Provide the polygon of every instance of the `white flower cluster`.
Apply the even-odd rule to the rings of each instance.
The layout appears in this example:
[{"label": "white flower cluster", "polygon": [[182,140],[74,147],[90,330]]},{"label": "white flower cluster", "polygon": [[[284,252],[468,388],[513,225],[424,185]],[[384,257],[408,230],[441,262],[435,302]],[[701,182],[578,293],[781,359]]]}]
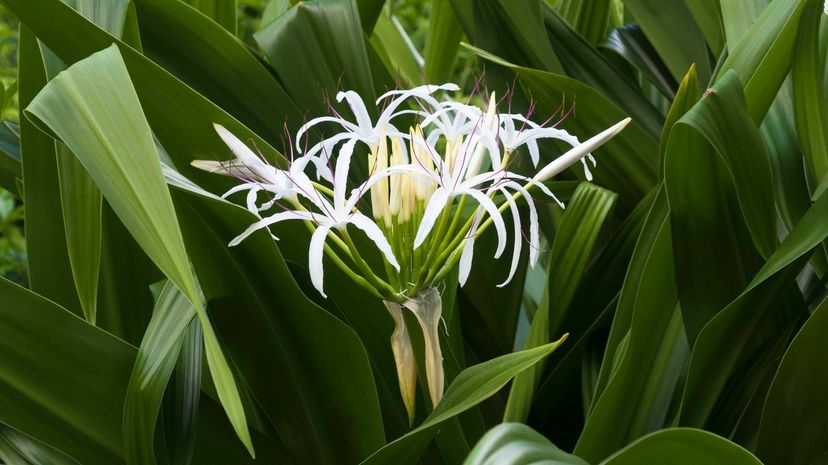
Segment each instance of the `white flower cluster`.
[{"label": "white flower cluster", "polygon": [[[530,265],[537,263],[539,244],[538,215],[530,189],[537,187],[543,194],[558,201],[542,183],[575,162],[582,161],[588,179],[587,159],[595,163],[589,152],[619,132],[630,119],[625,120],[584,143],[564,130],[536,124],[522,115],[497,112],[494,93],[485,108],[434,97],[436,91],[459,91],[455,83],[388,92],[375,102],[383,108],[374,122],[360,96],[352,91],[338,93],[337,100],[347,102],[353,114],[353,122],[336,113],[308,121],[295,136],[297,156],[286,170],[273,167],[220,125],[215,127],[236,158],[228,162],[195,161],[194,166],[235,176],[242,182],[224,195],[247,191],[246,207],[260,218],[230,243],[234,246],[256,231],[285,220],[304,220],[313,229],[309,251],[309,269],[312,283],[323,296],[323,257],[326,253],[353,279],[385,300],[402,302],[429,287],[459,263],[460,284],[464,284],[471,268],[475,238],[491,224],[495,229],[498,241],[494,256],[498,259],[506,249],[508,235],[502,212],[509,208],[514,228],[511,268],[502,286],[513,278],[521,251],[523,224],[516,202],[521,196],[529,206],[528,240]],[[526,145],[532,164],[537,167],[540,159],[538,140],[544,138],[558,139],[574,148],[542,169],[532,178],[508,170],[515,150]],[[362,231],[379,248],[386,261],[385,277],[368,266],[348,232],[348,224]],[[369,172],[362,183],[350,183],[351,167],[358,143],[367,147]],[[320,124],[342,128],[303,151],[302,142],[312,128]],[[420,121],[403,132],[394,125],[403,117]],[[360,210],[361,200],[370,196],[372,219]],[[477,206],[470,218],[464,205],[473,201]],[[497,193],[505,199],[499,206],[495,202]]]}]

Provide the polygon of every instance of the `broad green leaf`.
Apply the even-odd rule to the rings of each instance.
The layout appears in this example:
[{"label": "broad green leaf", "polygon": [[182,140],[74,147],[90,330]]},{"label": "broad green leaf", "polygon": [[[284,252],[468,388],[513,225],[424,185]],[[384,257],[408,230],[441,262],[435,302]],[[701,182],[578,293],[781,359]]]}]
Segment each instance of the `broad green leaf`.
[{"label": "broad green leaf", "polygon": [[799,19],[805,4],[805,0],[773,0],[757,19],[735,44],[729,45],[729,55],[718,69],[714,81],[724,77],[727,71],[734,70],[744,85],[744,90],[749,112],[753,121],[758,123],[763,119],[790,67]]},{"label": "broad green leaf", "polygon": [[190,5],[202,13],[210,18],[232,34],[237,34],[237,0],[184,0],[184,2]]},{"label": "broad green leaf", "polygon": [[220,398],[242,442],[253,453],[244,413],[234,380],[200,300],[197,283],[189,262],[170,197],[161,170],[151,133],[117,46],[113,45],[72,66],[49,83],[27,108],[27,112],[52,129],[79,159],[120,219],[147,254],[187,297],[195,307],[204,330],[204,341],[208,363]]},{"label": "broad green leaf", "polygon": [[[0,386],[4,394],[0,398],[0,422],[5,424],[71,457],[81,464],[124,464],[122,425],[126,388],[136,356],[135,348],[38,295],[0,277],[0,295],[9,305],[0,305],[0,327],[7,329],[0,341]],[[199,431],[194,463],[218,463],[249,464],[253,462],[239,442],[233,438],[233,431],[224,414],[209,398],[203,397],[199,414]],[[265,463],[286,463],[285,458],[270,440],[257,433],[255,437],[261,461]]]},{"label": "broad green leaf", "polygon": [[39,465],[43,464],[56,465],[77,465],[78,462],[56,450],[32,438],[4,425],[0,425],[0,459],[5,463],[13,465]]},{"label": "broad green leaf", "polygon": [[201,327],[197,320],[193,320],[186,331],[176,366],[175,383],[168,386],[167,391],[173,390],[172,408],[167,409],[165,432],[167,433],[167,449],[171,465],[189,465],[192,461],[196,444],[196,431],[202,379],[202,360],[203,352]]},{"label": "broad green leaf", "polygon": [[624,0],[624,4],[631,12],[671,72],[676,81],[681,79],[691,64],[695,64],[701,80],[706,82],[711,72],[705,40],[700,29],[682,0]]},{"label": "broad green leaf", "polygon": [[[612,101],[652,134],[657,135],[663,124],[663,116],[642,94],[639,85],[620,72],[594,47],[572,29],[550,8],[543,9],[545,27],[550,41],[553,45],[567,75],[589,86]],[[578,109],[582,92],[571,96],[575,101]]]},{"label": "broad green leaf", "polygon": [[691,65],[687,73],[682,80],[677,91],[667,115],[660,139],[659,149],[661,160],[661,168],[659,171],[660,176],[663,176],[663,166],[666,149],[669,136],[674,124],[698,102],[700,95],[698,76],[694,65]]},{"label": "broad green leaf", "polygon": [[[812,194],[828,172],[828,90],[824,84],[826,77],[826,55],[828,51],[828,28],[824,25],[826,20],[820,12],[821,2],[813,0],[808,2],[800,20],[799,28],[793,53],[792,76],[794,119],[800,146],[807,164],[808,182]],[[822,19],[823,26],[819,27]]]},{"label": "broad green leaf", "polygon": [[658,465],[662,464],[681,465],[717,465],[721,464],[738,465],[761,465],[762,463],[748,451],[736,444],[726,439],[703,430],[687,428],[674,428],[659,431],[638,440],[604,461],[600,465],[632,465],[647,464]]},{"label": "broad green leaf", "polygon": [[822,195],[806,213],[741,294],[711,320],[702,330],[694,347],[681,408],[680,424],[703,426],[717,415],[723,415],[716,408],[724,396],[736,389],[751,369],[756,370],[772,363],[778,352],[769,349],[784,350],[793,327],[802,316],[802,298],[796,290],[791,291],[789,284],[804,264],[810,251],[828,237],[828,196]]},{"label": "broad green leaf", "polygon": [[612,30],[603,46],[617,53],[637,69],[668,99],[674,99],[677,86],[676,82],[638,24],[630,24]]},{"label": "broad green leaf", "polygon": [[[227,244],[257,218],[242,208],[216,198],[176,189],[173,193],[190,255],[211,308],[211,313],[228,353],[250,392],[290,453],[301,462],[320,463],[359,462],[384,444],[382,419],[369,360],[360,341],[351,329],[308,299],[293,279],[273,239],[264,231],[253,235],[237,246],[228,249]],[[327,266],[326,285],[330,299],[335,299],[328,271],[335,267]],[[382,350],[390,355],[389,333],[384,334]],[[276,230],[280,245],[290,239]],[[303,266],[307,265],[307,249],[304,250]],[[366,308],[364,304],[353,309],[360,312]],[[367,314],[357,315],[353,318],[367,318]],[[307,276],[303,269],[296,274]]]},{"label": "broad green leaf", "polygon": [[5,328],[0,343],[0,384],[3,394],[0,398],[0,421],[63,452],[84,464],[110,464],[123,462],[120,422],[124,388],[127,382],[129,368],[134,357],[134,349],[43,298],[4,279],[0,279],[0,293],[5,304],[0,307],[0,327]]},{"label": "broad green leaf", "polygon": [[[135,0],[143,46],[147,56],[243,123],[272,144],[280,142],[282,134],[282,124],[286,123],[295,131],[302,123],[302,112],[287,94],[281,84],[250,50],[230,32],[179,1],[159,0]],[[93,50],[104,48],[112,42],[112,38],[94,37]],[[192,0],[204,4],[212,3],[222,8],[236,0]],[[128,52],[121,48],[131,74],[136,75]],[[153,123],[154,130],[166,147],[171,148],[157,128]],[[139,95],[145,107],[156,102],[149,102],[139,89]],[[75,24],[72,34],[79,30],[86,32],[86,28]],[[76,45],[66,52],[74,53],[81,48]],[[92,31],[88,35],[100,36]],[[203,159],[209,152],[202,152]]]},{"label": "broad green leaf", "polygon": [[87,174],[83,167],[65,145],[57,143],[57,160],[60,189],[60,198],[63,214],[69,258],[73,273],[75,286],[84,316],[90,323],[95,324],[97,317],[98,283],[100,268],[102,232],[101,218],[102,212],[102,196],[92,180]]},{"label": "broad green leaf", "polygon": [[[562,324],[567,318],[570,311],[583,311],[570,305],[583,278],[585,270],[595,248],[597,239],[613,208],[617,195],[600,187],[583,182],[576,191],[563,216],[554,237],[548,269],[548,282],[543,296],[533,319],[524,348],[532,348],[548,343],[551,338],[557,338],[559,334],[567,333],[571,330]],[[516,376],[509,394],[509,400],[503,417],[505,422],[524,422],[528,416],[535,390],[542,372],[543,362]]]},{"label": "broad green leaf", "polygon": [[432,0],[428,27],[425,40],[424,63],[425,80],[429,83],[437,83],[448,82],[452,80],[452,72],[463,33],[462,28],[452,8],[450,0]]},{"label": "broad green leaf", "polygon": [[531,349],[505,355],[471,367],[466,369],[457,376],[446,391],[441,401],[424,422],[412,431],[388,444],[364,461],[362,465],[393,463],[400,465],[417,463],[420,456],[436,432],[436,428],[444,422],[467,410],[493,395],[517,374],[532,366],[554,351],[564,340],[558,341]]},{"label": "broad green leaf", "polygon": [[[749,278],[762,263],[756,252],[767,258],[777,245],[773,193],[768,187],[772,184],[771,170],[766,150],[758,130],[748,115],[740,84],[734,73],[729,72],[689,111],[675,125],[670,133],[665,156],[665,184],[671,209],[678,288],[688,336],[692,343],[704,324],[743,290]],[[709,182],[701,183],[687,173],[705,175]],[[719,263],[715,270],[710,270],[710,263]]]},{"label": "broad green leaf", "polygon": [[542,435],[526,425],[515,423],[503,423],[490,430],[480,440],[463,463],[467,465],[528,465],[538,463],[542,463],[546,465],[588,465],[585,461],[558,448]]},{"label": "broad green leaf", "polygon": [[597,45],[601,42],[606,39],[609,23],[611,7],[611,0],[600,0],[596,1],[582,0],[562,0],[555,3],[555,8],[562,18],[566,20],[577,32],[593,45]]},{"label": "broad green leaf", "polygon": [[[26,239],[28,280],[31,289],[79,315],[83,314],[74,285],[74,281],[68,255],[61,204],[55,200],[61,198],[54,140],[40,130],[25,117],[20,120],[20,149],[22,174],[24,181],[22,194],[26,201],[24,226]],[[23,110],[47,82],[41,51],[36,38],[26,26],[20,27],[19,64],[18,73],[20,114],[23,115]]]},{"label": "broad green leaf", "polygon": [[329,113],[324,98],[326,93],[333,103],[337,90],[355,90],[366,102],[375,100],[375,89],[355,0],[324,0],[315,2],[303,2],[296,5],[268,26],[254,34],[254,38],[278,74],[284,87],[303,111],[311,111],[314,116]]},{"label": "broad green leaf", "polygon": [[720,0],[698,0],[685,2],[686,5],[703,35],[708,46],[715,56],[719,56],[724,49],[726,41],[722,24]]},{"label": "broad green leaf", "polygon": [[381,14],[378,19],[370,39],[371,44],[383,60],[387,69],[392,76],[401,77],[407,87],[414,87],[422,83],[423,69],[422,71],[423,59],[419,54],[402,26],[394,16]]},{"label": "broad green leaf", "polygon": [[124,436],[124,450],[128,464],[156,464],[154,442],[155,427],[164,392],[177,360],[188,328],[193,322],[196,315],[194,307],[176,287],[168,281],[157,299],[151,320],[141,343],[129,382],[124,408],[123,432]]},{"label": "broad green leaf", "polygon": [[[599,132],[625,117],[625,112],[591,88],[571,78],[515,65],[480,49],[468,47],[481,57],[512,69],[517,75],[524,88],[537,102],[537,111],[550,115],[559,104],[561,95],[577,95],[578,118],[569,118],[560,125],[579,137],[588,137]],[[619,194],[621,203],[631,209],[655,184],[657,177],[657,142],[646,129],[634,120],[625,129],[596,152],[597,165],[594,170],[595,182]]]},{"label": "broad green leaf", "polygon": [[598,381],[600,395],[596,397],[591,411],[574,451],[575,454],[593,463],[602,460],[631,441],[663,427],[668,420],[670,401],[679,379],[681,370],[686,360],[688,349],[677,305],[669,218],[667,212],[665,197],[662,190],[658,195],[642,230],[621,295],[612,331],[616,333],[628,325],[626,343],[608,346]]},{"label": "broad green leaf", "polygon": [[810,465],[828,451],[828,430],[822,420],[827,413],[828,401],[828,379],[822,363],[828,356],[828,344],[824,338],[828,328],[828,299],[824,299],[801,328],[787,350],[777,371],[765,402],[757,447],[757,453],[766,464]]},{"label": "broad green leaf", "polygon": [[742,37],[761,14],[764,9],[768,6],[771,0],[720,0],[720,9],[721,19],[727,44],[733,47]]},{"label": "broad green leaf", "polygon": [[[92,180],[74,156],[65,145],[56,142],[56,148],[61,204],[69,258],[75,285],[84,316],[91,324],[96,324],[99,273],[101,256],[102,228],[102,196]],[[127,24],[136,22],[134,14],[130,15],[130,2],[126,0],[69,0],[65,2],[90,21],[120,39]],[[41,45],[44,63],[48,80],[53,79],[57,73],[65,69],[65,64],[45,46]]]}]

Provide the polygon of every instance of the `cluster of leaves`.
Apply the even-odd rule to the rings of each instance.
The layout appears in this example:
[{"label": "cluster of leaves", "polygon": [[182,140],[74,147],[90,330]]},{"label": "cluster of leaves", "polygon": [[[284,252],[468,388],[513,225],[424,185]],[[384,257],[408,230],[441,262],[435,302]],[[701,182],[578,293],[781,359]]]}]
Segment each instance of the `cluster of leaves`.
[{"label": "cluster of leaves", "polygon": [[[816,464],[828,455],[828,379],[821,365],[828,354],[826,288],[828,219],[828,101],[828,23],[820,0],[600,0],[431,0],[422,50],[382,0],[251,1],[241,33],[236,2],[221,0],[1,0],[22,21],[19,42],[20,155],[0,153],[0,185],[25,200],[28,287],[0,278],[0,458],[11,464],[213,463],[545,463]],[[566,98],[577,109],[561,126],[585,138],[630,115],[634,122],[597,152],[594,183],[581,182],[576,171],[548,186],[568,203],[563,213],[551,205],[541,215],[546,265],[530,271],[525,255],[512,285],[496,288],[509,264],[478,254],[466,286],[442,289],[445,329],[441,334],[448,391],[432,412],[424,385],[414,426],[408,425],[389,344],[393,321],[382,305],[330,266],[323,300],[306,279],[308,233],[300,226],[279,226],[277,244],[262,230],[231,250],[226,244],[255,219],[250,212],[213,195],[227,190],[227,180],[189,167],[191,160],[228,157],[211,124],[217,122],[270,157],[279,157],[284,124],[294,134],[305,118],[327,112],[326,97],[345,87],[370,100],[391,87],[455,79],[471,90],[470,53],[492,89],[520,88],[511,110],[552,114]],[[552,143],[542,147],[543,163],[554,159],[560,148]],[[180,176],[163,176],[162,162],[207,190],[200,190]],[[493,247],[491,233],[478,241],[478,248]]]}]

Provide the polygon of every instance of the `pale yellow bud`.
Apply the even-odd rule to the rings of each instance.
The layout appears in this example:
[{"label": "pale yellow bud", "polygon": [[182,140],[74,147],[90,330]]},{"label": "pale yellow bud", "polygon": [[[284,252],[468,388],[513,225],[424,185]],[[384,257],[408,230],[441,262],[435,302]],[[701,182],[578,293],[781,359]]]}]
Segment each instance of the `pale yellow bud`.
[{"label": "pale yellow bud", "polygon": [[[400,174],[395,174],[390,177],[390,212],[392,216],[399,216],[403,198],[403,190],[402,185],[406,177]],[[398,137],[392,137],[392,152],[390,165],[393,166],[401,165],[405,163],[400,142]]]},{"label": "pale yellow bud", "polygon": [[[411,142],[411,151],[414,164],[421,167],[430,172],[434,172],[434,164],[430,154],[425,146],[425,139],[421,128],[419,125],[410,130]],[[436,187],[435,183],[429,181],[419,180],[412,180],[415,185],[415,197],[419,200],[424,200],[430,197]]]},{"label": "pale yellow bud", "polygon": [[[381,219],[385,221],[386,226],[390,226],[391,222],[389,207],[389,183],[387,178],[383,178],[372,186],[370,190],[373,215],[376,220]],[[369,168],[372,174],[376,173],[387,168],[388,164],[387,144],[384,136],[380,141],[377,147],[374,148],[369,156]]]}]

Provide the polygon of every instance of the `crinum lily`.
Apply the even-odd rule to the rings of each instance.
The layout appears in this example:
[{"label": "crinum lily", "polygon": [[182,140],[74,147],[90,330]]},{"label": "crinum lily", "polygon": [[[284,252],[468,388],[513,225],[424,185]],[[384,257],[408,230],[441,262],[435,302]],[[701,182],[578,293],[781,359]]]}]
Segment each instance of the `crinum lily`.
[{"label": "crinum lily", "polygon": [[[543,182],[585,157],[624,128],[629,118],[582,143],[564,130],[535,123],[521,115],[497,112],[494,93],[485,109],[466,103],[439,100],[433,96],[437,90],[458,91],[454,83],[386,93],[376,101],[386,105],[375,123],[361,98],[353,91],[339,92],[337,99],[348,103],[357,122],[348,121],[337,114],[312,119],[296,133],[296,149],[301,153],[299,141],[314,124],[333,123],[342,130],[320,141],[285,169],[274,167],[219,125],[215,129],[236,157],[230,162],[197,161],[192,164],[208,171],[233,175],[241,181],[224,196],[247,191],[245,206],[259,218],[229,244],[234,246],[255,232],[287,220],[303,220],[311,231],[308,264],[312,284],[325,297],[323,259],[326,255],[345,275],[383,301],[396,325],[391,339],[404,405],[413,421],[417,368],[403,312],[412,311],[423,333],[427,384],[433,407],[442,400],[443,374],[439,337],[442,302],[436,287],[459,264],[459,284],[464,285],[472,266],[475,240],[493,224],[498,238],[494,258],[502,256],[509,238],[502,213],[508,208],[512,216],[514,243],[509,273],[502,285],[509,283],[515,274],[523,238],[519,200],[529,204],[530,265],[537,263],[540,247],[538,215],[532,192],[535,188],[562,205]],[[525,145],[535,166],[539,163],[538,138],[556,138],[574,147],[529,177],[508,170],[514,152]],[[349,225],[361,231],[379,250],[384,260],[384,273],[369,266],[349,232]],[[351,159],[364,154],[356,150],[358,143],[366,145],[369,169],[364,180],[348,190]],[[393,125],[401,115],[420,117],[420,124],[403,133]],[[360,210],[369,196],[373,219]],[[470,213],[464,206],[469,200],[477,205]],[[313,166],[318,182],[311,179]]]}]

